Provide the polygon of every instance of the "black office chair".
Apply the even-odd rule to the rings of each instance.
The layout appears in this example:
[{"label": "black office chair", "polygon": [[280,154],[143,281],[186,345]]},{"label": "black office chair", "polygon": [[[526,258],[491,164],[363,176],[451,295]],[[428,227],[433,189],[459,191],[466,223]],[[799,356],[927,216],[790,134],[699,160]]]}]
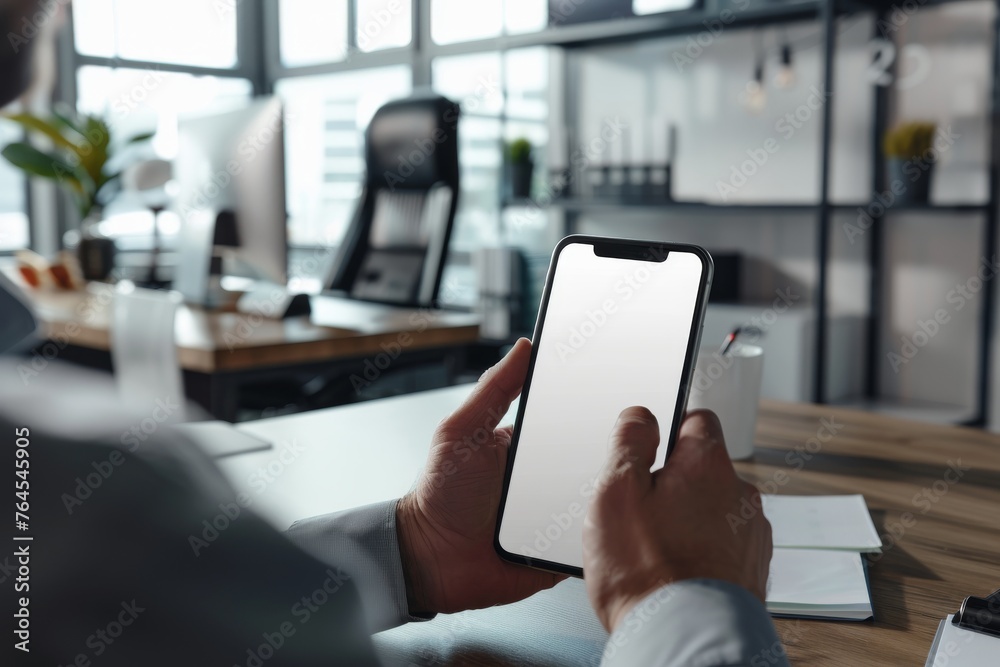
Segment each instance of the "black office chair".
[{"label": "black office chair", "polygon": [[411,307],[433,306],[437,302],[458,200],[459,184],[458,133],[459,105],[443,97],[423,95],[390,102],[377,111],[366,132],[366,173],[364,187],[355,215],[328,274],[326,284],[329,289],[357,299]]},{"label": "black office chair", "polygon": [[[458,199],[459,185],[458,134],[459,105],[441,96],[415,96],[386,104],[377,111],[366,132],[366,172],[363,189],[353,220],[323,282],[330,293],[355,299],[412,308],[436,306]],[[308,372],[292,379],[282,378],[244,387],[239,405],[252,412],[287,411],[293,405],[310,409],[356,401],[360,398],[343,374],[317,376]],[[395,362],[392,369],[395,374],[421,365],[417,362]]]}]

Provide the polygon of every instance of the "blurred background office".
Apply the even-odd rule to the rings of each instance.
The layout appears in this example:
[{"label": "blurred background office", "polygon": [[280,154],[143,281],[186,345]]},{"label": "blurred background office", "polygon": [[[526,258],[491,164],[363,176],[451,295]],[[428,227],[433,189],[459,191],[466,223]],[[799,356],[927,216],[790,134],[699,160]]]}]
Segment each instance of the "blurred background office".
[{"label": "blurred background office", "polygon": [[[244,420],[443,386],[474,378],[517,337],[531,331],[551,250],[562,235],[580,233],[698,243],[716,257],[716,280],[703,343],[714,347],[736,326],[765,350],[764,398],[843,404],[930,421],[1000,428],[995,281],[1000,172],[995,122],[998,96],[997,9],[989,0],[878,2],[835,0],[275,0],[54,0],[40,5],[55,20],[25,22],[23,31],[43,31],[35,86],[0,122],[0,248],[0,267],[25,286],[52,342],[25,354],[33,369],[54,358],[112,370],[116,344],[148,338],[109,314],[130,298],[116,285],[127,279],[143,290],[173,288],[163,307],[179,330],[177,357],[158,360],[182,371],[186,394],[219,418]],[[91,303],[104,304],[108,317],[86,318]]]}]

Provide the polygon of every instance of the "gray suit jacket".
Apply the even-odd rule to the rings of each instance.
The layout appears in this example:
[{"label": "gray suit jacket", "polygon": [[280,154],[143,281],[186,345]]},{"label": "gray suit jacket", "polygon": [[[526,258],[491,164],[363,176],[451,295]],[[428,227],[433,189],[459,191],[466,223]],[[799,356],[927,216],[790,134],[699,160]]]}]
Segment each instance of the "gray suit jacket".
[{"label": "gray suit jacket", "polygon": [[[416,620],[409,615],[395,526],[395,501],[298,522],[284,536],[240,505],[239,499],[211,461],[197,447],[165,429],[139,446],[127,445],[127,426],[142,417],[122,418],[121,406],[79,390],[45,394],[16,383],[0,388],[0,436],[8,471],[14,471],[18,433],[28,440],[29,526],[21,532],[8,520],[8,531],[33,540],[14,542],[0,554],[0,578],[8,638],[19,609],[27,607],[28,653],[14,649],[14,665],[209,665],[254,667],[328,665],[359,667],[378,664],[370,633]],[[688,581],[664,587],[633,610],[607,644],[603,664],[611,667],[645,665],[785,665],[773,626],[762,605],[742,589],[715,581]],[[12,378],[9,367],[0,376]]]}]

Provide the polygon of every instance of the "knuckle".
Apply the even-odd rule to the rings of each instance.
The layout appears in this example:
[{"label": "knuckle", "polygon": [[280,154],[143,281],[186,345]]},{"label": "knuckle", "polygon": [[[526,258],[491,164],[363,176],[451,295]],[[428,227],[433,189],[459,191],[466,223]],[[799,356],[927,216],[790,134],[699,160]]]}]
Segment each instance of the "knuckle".
[{"label": "knuckle", "polygon": [[649,422],[644,420],[629,416],[623,416],[619,422],[615,434],[618,445],[630,445],[639,440],[648,439],[651,431]]}]

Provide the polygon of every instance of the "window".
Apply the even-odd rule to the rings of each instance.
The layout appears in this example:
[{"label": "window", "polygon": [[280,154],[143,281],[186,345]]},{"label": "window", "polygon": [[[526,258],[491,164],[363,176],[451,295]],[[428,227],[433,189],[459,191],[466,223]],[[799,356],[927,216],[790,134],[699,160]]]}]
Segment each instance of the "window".
[{"label": "window", "polygon": [[231,68],[237,64],[237,8],[239,0],[152,0],[74,0],[74,28],[77,52],[85,55],[182,65],[222,68]]},{"label": "window", "polygon": [[182,116],[203,114],[218,110],[234,108],[247,102],[252,96],[252,86],[247,79],[204,76],[151,69],[112,68],[100,66],[83,66],[78,71],[78,108],[81,112],[102,116],[120,135],[127,136],[157,129],[159,146],[169,155],[176,150],[177,121]]},{"label": "window", "polygon": [[343,61],[348,55],[348,0],[281,0],[279,11],[279,39],[281,60],[286,67],[293,67]]},{"label": "window", "polygon": [[[12,251],[27,247],[29,243],[29,231],[25,197],[26,193],[25,181],[23,175],[5,160],[0,159],[0,252]],[[1,123],[0,128],[0,147],[21,139],[20,130],[9,123]]]},{"label": "window", "polygon": [[548,111],[548,54],[544,47],[508,51],[502,55],[496,52],[436,58],[433,62],[432,71],[435,90],[461,103],[463,113],[459,129],[462,190],[452,244],[458,250],[470,250],[498,240],[501,203],[504,197],[504,143],[522,137],[532,142],[536,164],[535,180],[544,179],[544,166],[540,163],[548,137],[547,123]]},{"label": "window", "polygon": [[412,77],[409,64],[332,74],[290,78],[277,82],[276,93],[284,100],[286,111],[286,194],[289,216],[289,240],[292,245],[336,245],[344,234],[356,206],[365,167],[363,157],[364,131],[377,109],[388,101],[410,94]]},{"label": "window", "polygon": [[[184,73],[154,70],[84,66],[78,70],[78,111],[100,116],[112,127],[112,136],[120,141],[144,132],[157,132],[151,147],[130,149],[136,158],[145,150],[145,156],[172,158],[177,150],[179,120],[186,116],[195,116],[237,107],[249,102],[253,88],[247,79],[195,75]],[[105,220],[101,226],[102,233],[115,237],[120,250],[139,250],[147,248],[150,241],[153,220],[141,196],[126,191],[119,194],[104,212]],[[165,213],[159,220],[160,231],[168,248],[179,230],[179,221],[173,213]]]},{"label": "window", "polygon": [[696,4],[694,0],[633,0],[633,12],[637,15],[644,15],[672,11],[677,11],[691,8]]},{"label": "window", "polygon": [[[536,179],[544,179],[543,158],[547,141],[548,61],[546,48],[533,48],[501,53],[496,42],[486,40],[476,52],[460,56],[436,56],[436,46],[544,30],[548,22],[548,0],[430,0],[430,35],[415,36],[416,3],[409,0],[147,0],[74,0],[77,94],[80,111],[104,115],[120,138],[157,129],[151,152],[169,158],[176,152],[178,119],[244,104],[256,90],[272,90],[284,101],[286,113],[286,191],[292,259],[308,247],[338,245],[355,211],[365,169],[363,157],[364,132],[373,114],[383,104],[428,84],[463,105],[461,130],[462,194],[453,243],[460,255],[498,237],[504,194],[504,143],[525,136],[536,146]],[[126,194],[105,210],[104,228],[117,237],[148,235],[152,216]],[[159,224],[166,237],[180,225],[176,218],[165,214]],[[252,33],[248,45],[243,32],[256,24],[264,27],[264,44]],[[254,55],[263,48],[267,59]],[[429,50],[431,68],[425,70]]]},{"label": "window", "polygon": [[412,40],[412,3],[408,0],[356,0],[356,40],[359,51],[370,52],[390,48],[407,46]]},{"label": "window", "polygon": [[503,33],[514,34],[534,32],[544,29],[548,22],[548,0],[477,0],[473,2],[466,0],[431,0],[431,37],[437,44],[449,44],[497,37]]},{"label": "window", "polygon": [[[100,116],[111,125],[113,141],[121,141],[137,134],[156,131],[152,144],[119,149],[127,152],[119,167],[138,159],[158,157],[169,159],[176,155],[179,120],[186,116],[201,115],[245,104],[253,95],[251,79],[252,64],[238,62],[239,14],[248,8],[243,0],[73,0],[73,17],[76,54],[77,108],[82,113]],[[142,196],[124,190],[105,208],[101,231],[114,237],[120,250],[143,250],[149,248],[153,219]],[[167,212],[158,219],[168,249],[181,224],[175,215]],[[149,63],[142,68],[117,66],[121,60]],[[206,75],[205,70],[222,75]]]}]

